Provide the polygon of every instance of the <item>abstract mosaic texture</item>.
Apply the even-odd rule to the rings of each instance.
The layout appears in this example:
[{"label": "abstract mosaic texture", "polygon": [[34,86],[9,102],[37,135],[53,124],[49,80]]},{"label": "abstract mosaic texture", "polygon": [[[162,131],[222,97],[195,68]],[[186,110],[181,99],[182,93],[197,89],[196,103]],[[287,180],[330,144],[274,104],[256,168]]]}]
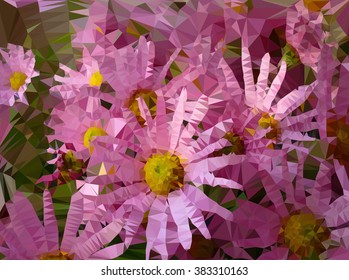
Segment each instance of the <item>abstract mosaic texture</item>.
[{"label": "abstract mosaic texture", "polygon": [[349,0],[184,0],[178,1],[158,0],[144,1],[108,0],[83,1],[1,0],[0,8],[0,259],[241,259],[349,259],[349,20]]}]

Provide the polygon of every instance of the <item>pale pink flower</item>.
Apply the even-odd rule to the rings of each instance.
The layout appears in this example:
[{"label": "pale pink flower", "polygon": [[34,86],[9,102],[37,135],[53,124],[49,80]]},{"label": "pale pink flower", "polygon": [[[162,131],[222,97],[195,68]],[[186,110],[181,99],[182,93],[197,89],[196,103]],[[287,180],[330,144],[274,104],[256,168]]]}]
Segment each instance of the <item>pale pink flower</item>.
[{"label": "pale pink flower", "polygon": [[3,104],[11,106],[18,100],[22,102],[27,103],[24,94],[32,78],[37,76],[40,74],[34,70],[35,63],[35,59],[34,55],[31,50],[24,51],[23,47],[9,44],[6,50],[0,49],[0,54],[2,57],[3,63],[0,63],[0,72],[2,73],[0,77],[0,104]]},{"label": "pale pink flower", "polygon": [[[106,245],[111,242],[116,235],[122,230],[122,219],[116,220],[105,226],[101,225],[99,219],[94,221],[100,225],[92,231],[87,227],[83,230],[79,229],[80,225],[84,223],[84,214],[86,202],[89,198],[88,195],[84,201],[84,192],[78,192],[73,195],[68,214],[62,241],[59,243],[59,233],[50,192],[45,190],[43,196],[44,207],[43,208],[43,222],[40,221],[32,206],[26,197],[22,193],[18,192],[14,195],[13,202],[6,203],[6,208],[10,217],[0,220],[0,252],[8,259],[81,259],[95,259],[95,253],[100,255],[99,251]],[[121,252],[124,244],[119,244]],[[109,258],[106,254],[104,258]]]},{"label": "pale pink flower", "polygon": [[[313,91],[317,84],[317,80],[309,85],[301,86],[283,96],[278,95],[286,74],[287,68],[286,62],[282,60],[276,76],[269,86],[268,77],[271,70],[274,66],[270,62],[270,56],[268,53],[263,56],[261,63],[259,76],[256,84],[255,84],[253,75],[251,57],[247,47],[242,47],[242,67],[244,76],[245,92],[245,99],[246,105],[250,107],[255,114],[259,116],[259,128],[253,137],[257,139],[267,136],[268,133],[279,130],[279,139],[284,143],[288,143],[292,140],[301,141],[313,141],[314,137],[310,136],[305,133],[319,128],[317,122],[312,122],[312,119],[317,115],[317,111],[314,109],[298,115],[290,116],[291,112],[304,103]],[[249,115],[253,118],[253,114]]]},{"label": "pale pink flower", "polygon": [[[144,217],[147,217],[148,225],[146,230],[147,246],[147,257],[154,252],[165,259],[172,252],[174,244],[179,242],[185,250],[190,248],[192,237],[189,226],[189,219],[195,225],[205,238],[210,239],[210,234],[204,222],[203,211],[215,213],[229,220],[232,219],[231,213],[206,196],[198,187],[204,184],[236,189],[242,189],[241,185],[231,180],[213,176],[213,172],[229,165],[239,165],[244,159],[244,155],[225,155],[214,158],[208,157],[214,150],[224,147],[228,141],[222,137],[226,132],[226,128],[230,125],[228,121],[219,123],[210,129],[201,133],[198,140],[193,140],[193,130],[187,129],[184,125],[187,97],[187,89],[182,89],[180,96],[166,102],[175,104],[176,109],[174,113],[166,114],[166,110],[164,96],[159,92],[156,115],[153,119],[147,107],[142,99],[138,100],[141,113],[147,123],[146,127],[134,130],[132,138],[120,139],[110,137],[98,138],[95,142],[96,153],[91,155],[87,172],[87,181],[96,184],[115,184],[120,187],[120,191],[136,194],[124,203],[120,211],[132,211],[125,209],[126,205],[133,211],[129,223],[133,224],[133,233],[130,233],[130,240],[140,226]],[[156,168],[156,161],[164,168],[175,168],[178,172],[178,186],[173,189],[167,189],[159,185],[159,189],[152,182],[152,178],[157,176],[152,168]],[[177,226],[177,231],[171,228]],[[170,181],[175,180],[171,176]],[[160,164],[165,161],[164,166]]]},{"label": "pale pink flower", "polygon": [[318,63],[320,58],[321,48],[323,47],[326,34],[322,28],[323,16],[321,12],[312,11],[304,7],[303,1],[299,1],[293,7],[289,9],[287,15],[286,38],[289,44],[290,44],[296,49],[303,64],[311,67],[317,72]]}]

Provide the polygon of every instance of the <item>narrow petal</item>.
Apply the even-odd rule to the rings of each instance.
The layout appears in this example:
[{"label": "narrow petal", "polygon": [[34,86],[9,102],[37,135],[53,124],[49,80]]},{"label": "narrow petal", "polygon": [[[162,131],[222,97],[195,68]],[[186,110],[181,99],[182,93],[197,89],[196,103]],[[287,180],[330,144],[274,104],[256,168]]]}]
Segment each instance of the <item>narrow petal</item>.
[{"label": "narrow petal", "polygon": [[274,111],[275,113],[275,119],[277,120],[281,120],[294,110],[299,106],[304,103],[312,92],[315,84],[313,84],[309,86],[302,86],[288,94],[280,100],[278,102]]},{"label": "narrow petal", "polygon": [[217,203],[206,196],[201,190],[197,188],[192,186],[188,186],[188,187],[183,190],[183,191],[188,198],[196,207],[202,211],[204,211],[217,214],[218,215],[225,219],[229,220],[233,220],[233,213],[232,213],[228,210],[222,207]]},{"label": "narrow petal", "polygon": [[20,239],[19,239],[23,246],[30,255],[30,253],[34,254],[46,249],[46,245],[45,230],[31,204],[27,198],[20,192],[16,192],[13,198],[13,203],[7,203],[7,209],[9,214],[11,218],[11,222],[13,230]]},{"label": "narrow petal", "polygon": [[101,249],[107,244],[109,243],[119,234],[123,227],[124,223],[123,219],[117,219],[112,222],[100,230],[92,234],[93,235],[84,242],[80,242],[77,240],[76,244],[73,248],[72,251],[76,254],[79,259],[88,259],[92,255]]},{"label": "narrow petal", "polygon": [[265,111],[269,111],[274,100],[276,96],[280,89],[286,74],[287,69],[287,65],[285,61],[282,61],[280,69],[273,81],[267,94],[263,102],[263,110]]},{"label": "narrow petal", "polygon": [[147,242],[146,251],[146,255],[148,260],[152,250],[160,254],[163,259],[168,259],[168,252],[166,244],[167,244],[167,236],[168,232],[167,227],[169,211],[169,207],[167,203],[166,199],[162,199],[158,197],[153,203],[149,213],[148,219],[148,223],[146,231]]},{"label": "narrow petal", "polygon": [[83,217],[83,196],[79,191],[72,196],[71,201],[70,207],[68,213],[64,232],[63,239],[61,245],[61,250],[66,252],[70,252],[72,248],[76,241],[76,235],[79,229],[80,224],[82,223]]},{"label": "narrow petal", "polygon": [[255,107],[257,98],[256,93],[253,74],[252,67],[251,59],[249,51],[247,47],[242,47],[242,65],[243,75],[245,87],[245,91],[246,105],[250,106],[251,107]]},{"label": "narrow petal", "polygon": [[89,259],[91,259],[98,260],[96,259],[105,260],[111,260],[116,258],[123,254],[126,250],[127,249],[125,245],[122,243],[118,243],[100,250],[89,257]]},{"label": "narrow petal", "polygon": [[180,137],[181,129],[183,125],[184,115],[185,104],[187,100],[187,90],[183,89],[179,97],[177,106],[170,127],[171,131],[170,150],[174,151],[178,143],[179,137]]},{"label": "narrow petal", "polygon": [[268,86],[268,78],[270,70],[270,55],[271,54],[267,53],[263,56],[261,63],[260,71],[257,82],[256,87],[257,95],[259,100],[263,100],[265,97],[266,93],[266,89]]},{"label": "narrow petal", "polygon": [[58,238],[59,238],[58,227],[56,217],[54,211],[52,199],[50,192],[46,189],[45,189],[43,194],[44,204],[44,217],[45,235],[46,235],[48,251],[55,251],[59,249]]},{"label": "narrow petal", "polygon": [[170,193],[168,197],[169,207],[173,218],[177,226],[178,232],[178,237],[181,244],[185,250],[189,250],[191,246],[192,239],[192,235],[190,230],[189,223],[187,208],[188,207],[187,203],[183,199],[182,194],[181,196],[182,191],[181,190]]}]

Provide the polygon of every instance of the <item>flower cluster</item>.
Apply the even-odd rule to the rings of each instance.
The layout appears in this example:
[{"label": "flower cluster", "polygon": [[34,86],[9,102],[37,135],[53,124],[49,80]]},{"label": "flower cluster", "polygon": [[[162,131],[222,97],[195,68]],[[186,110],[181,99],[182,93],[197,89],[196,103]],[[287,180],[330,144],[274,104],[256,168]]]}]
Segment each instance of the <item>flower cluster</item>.
[{"label": "flower cluster", "polygon": [[[326,42],[332,31],[325,27],[325,16],[341,17],[342,7],[333,8],[330,1],[300,1],[289,6],[253,1],[183,1],[177,2],[154,0],[136,4],[118,0],[87,2],[79,13],[87,16],[72,21],[73,31],[69,45],[77,55],[70,61],[61,59],[49,82],[44,77],[44,71],[35,65],[38,51],[27,50],[11,44],[0,50],[0,90],[1,122],[0,141],[4,140],[11,128],[10,111],[36,105],[27,103],[26,92],[37,75],[49,86],[49,94],[41,97],[49,117],[40,124],[47,128],[46,164],[50,169],[34,182],[42,192],[41,204],[31,204],[34,200],[24,195],[20,188],[3,201],[0,216],[0,254],[6,259],[107,259],[130,258],[129,252],[141,247],[145,259],[326,259],[349,258],[349,204],[348,175],[349,136],[347,85],[349,59],[333,53],[340,53],[340,46]],[[52,1],[51,6],[39,1],[6,1],[19,8],[37,4],[42,14],[64,5],[63,1]],[[68,188],[70,193],[62,224],[56,212],[61,210],[63,190]],[[345,27],[339,20],[336,32],[345,32]]]}]

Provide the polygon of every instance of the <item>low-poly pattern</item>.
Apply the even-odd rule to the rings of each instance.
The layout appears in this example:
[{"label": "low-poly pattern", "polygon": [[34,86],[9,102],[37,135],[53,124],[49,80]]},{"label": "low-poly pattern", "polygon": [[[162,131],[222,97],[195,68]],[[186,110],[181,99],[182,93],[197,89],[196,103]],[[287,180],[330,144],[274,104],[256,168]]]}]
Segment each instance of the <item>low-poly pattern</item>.
[{"label": "low-poly pattern", "polygon": [[0,259],[78,260],[93,259],[171,259],[175,260],[232,259],[306,260],[349,259],[349,20],[349,1],[335,0],[158,0],[144,1],[108,0],[82,1],[4,0],[0,2]]}]

